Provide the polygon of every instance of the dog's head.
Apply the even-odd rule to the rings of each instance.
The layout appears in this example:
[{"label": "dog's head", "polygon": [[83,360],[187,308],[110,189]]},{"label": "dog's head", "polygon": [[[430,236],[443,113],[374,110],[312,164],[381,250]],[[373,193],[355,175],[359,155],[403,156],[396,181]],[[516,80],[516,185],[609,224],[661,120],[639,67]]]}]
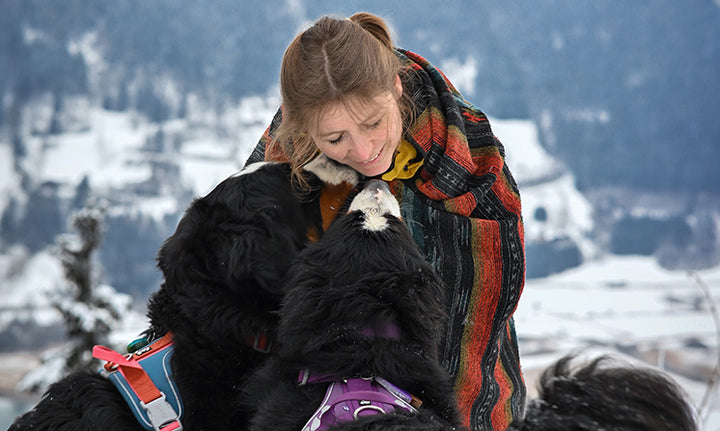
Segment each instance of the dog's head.
[{"label": "dog's head", "polygon": [[338,348],[347,352],[354,345],[360,349],[357,339],[362,334],[386,334],[388,325],[397,326],[403,342],[419,346],[430,358],[436,355],[437,338],[444,320],[442,284],[418,248],[409,230],[400,217],[399,204],[383,181],[371,181],[353,200],[347,213],[336,220],[317,243],[312,244],[302,251],[288,273],[287,292],[281,312],[280,337],[290,350],[312,352],[331,357],[328,351]]},{"label": "dog's head", "polygon": [[413,239],[409,230],[401,218],[399,204],[384,181],[372,180],[353,199],[346,214],[335,220],[323,237],[321,243],[315,247],[329,255],[326,259],[334,264],[330,268],[332,275],[346,280],[356,280],[377,275],[382,277],[428,269],[427,264]]},{"label": "dog's head", "polygon": [[283,278],[290,264],[307,241],[308,228],[320,223],[310,204],[311,195],[300,199],[291,185],[289,165],[267,163],[249,166],[239,174],[226,179],[207,195],[194,201],[180,221],[173,235],[166,240],[158,253],[158,264],[166,280],[158,296],[164,303],[153,307],[176,305],[180,309],[172,315],[179,315],[178,319],[190,319],[196,321],[217,321],[210,314],[228,315],[230,326],[237,319],[268,314],[279,307]]},{"label": "dog's head", "polygon": [[389,224],[391,221],[400,219],[400,209],[397,201],[390,191],[386,183],[378,180],[371,180],[364,188],[352,201],[348,211],[349,214],[353,214],[362,219],[362,225],[363,229],[369,231],[380,232],[390,228]]},{"label": "dog's head", "polygon": [[209,285],[224,284],[230,289],[241,288],[242,283],[251,281],[258,284],[261,290],[279,292],[282,278],[292,260],[307,240],[308,218],[301,199],[296,196],[289,182],[289,171],[287,166],[279,164],[267,164],[259,167],[252,167],[222,182],[207,196],[195,200],[181,220],[174,234],[165,241],[158,255],[159,265],[167,279],[200,281]]},{"label": "dog's head", "polygon": [[538,387],[540,396],[529,403],[524,418],[511,423],[509,431],[602,430],[694,431],[696,427],[692,410],[679,386],[666,375],[653,369],[622,364],[612,365],[609,357],[602,357],[576,367],[571,366],[573,356],[566,356],[545,370],[540,379]]}]

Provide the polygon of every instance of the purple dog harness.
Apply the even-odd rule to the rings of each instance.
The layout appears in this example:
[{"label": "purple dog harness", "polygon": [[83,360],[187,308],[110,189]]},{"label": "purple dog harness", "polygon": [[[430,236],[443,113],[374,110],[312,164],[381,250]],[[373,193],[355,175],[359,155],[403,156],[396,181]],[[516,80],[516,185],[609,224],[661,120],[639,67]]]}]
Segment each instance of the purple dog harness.
[{"label": "purple dog harness", "polygon": [[297,381],[301,385],[313,383],[330,383],[323,400],[319,407],[312,415],[301,431],[325,431],[332,425],[351,421],[366,416],[388,413],[400,409],[410,412],[415,413],[422,402],[407,392],[380,377],[339,379],[331,375],[311,375],[309,370],[302,370]]}]

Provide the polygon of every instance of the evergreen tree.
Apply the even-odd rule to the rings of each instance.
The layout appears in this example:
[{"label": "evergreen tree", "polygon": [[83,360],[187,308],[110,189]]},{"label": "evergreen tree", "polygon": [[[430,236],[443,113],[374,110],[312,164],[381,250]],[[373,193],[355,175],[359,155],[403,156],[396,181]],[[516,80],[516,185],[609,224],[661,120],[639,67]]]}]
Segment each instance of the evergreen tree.
[{"label": "evergreen tree", "polygon": [[107,343],[107,337],[113,327],[119,320],[130,303],[124,298],[118,296],[113,287],[100,285],[97,281],[96,265],[92,257],[102,243],[103,229],[104,207],[95,203],[91,203],[71,216],[71,225],[75,233],[61,235],[56,239],[57,253],[64,270],[64,274],[68,284],[53,300],[53,305],[63,316],[66,332],[71,344],[71,348],[66,358],[65,367],[67,371],[86,368],[93,362],[91,352],[94,345]]},{"label": "evergreen tree", "polygon": [[20,391],[37,392],[45,390],[47,386],[72,371],[97,368],[99,364],[92,358],[92,348],[96,345],[109,345],[108,336],[124,314],[130,311],[132,301],[129,295],[118,293],[113,287],[98,283],[100,269],[94,257],[102,241],[105,210],[105,206],[95,201],[89,200],[85,207],[73,214],[70,219],[70,226],[73,233],[65,233],[56,238],[55,252],[63,267],[66,283],[50,294],[50,299],[53,306],[62,316],[68,343],[60,352],[48,351],[44,357],[42,365],[28,373],[17,386]]}]

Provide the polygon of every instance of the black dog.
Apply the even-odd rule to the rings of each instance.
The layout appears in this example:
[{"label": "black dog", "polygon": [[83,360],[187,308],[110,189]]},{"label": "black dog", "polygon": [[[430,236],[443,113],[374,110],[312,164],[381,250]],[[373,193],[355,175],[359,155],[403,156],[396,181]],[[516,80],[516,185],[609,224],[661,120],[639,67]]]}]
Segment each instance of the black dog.
[{"label": "black dog", "polygon": [[539,382],[539,397],[528,404],[524,419],[518,419],[510,425],[509,431],[601,430],[612,431],[695,431],[696,427],[692,409],[686,400],[681,389],[668,376],[649,368],[622,366],[607,366],[608,358],[602,357],[575,369],[571,367],[572,356],[566,356],[544,371]]},{"label": "black dog", "polygon": [[[259,372],[249,387],[248,399],[256,402],[258,410],[252,421],[251,430],[288,430],[315,429],[316,425],[303,427],[320,405],[331,382],[360,377],[380,377],[414,395],[423,402],[417,413],[400,409],[384,414],[361,416],[358,420],[336,424],[333,429],[367,430],[372,429],[451,429],[460,426],[450,381],[438,362],[439,335],[445,320],[441,282],[419,251],[407,228],[399,218],[398,204],[383,181],[372,181],[353,200],[348,213],[335,221],[320,240],[302,251],[288,273],[286,293],[280,313],[278,332],[281,347]],[[300,373],[311,382],[298,385]],[[313,383],[313,376],[320,376],[319,383]]]},{"label": "black dog", "polygon": [[[267,340],[273,341],[282,294],[282,279],[299,250],[306,246],[309,230],[321,231],[321,219],[315,196],[309,193],[300,198],[291,185],[289,167],[284,164],[259,164],[248,167],[239,174],[224,181],[205,197],[195,200],[183,217],[174,233],[161,247],[158,258],[165,280],[161,289],[152,296],[148,308],[151,327],[147,332],[148,338],[153,339],[172,332],[175,348],[172,363],[174,378],[184,403],[185,413],[182,423],[187,430],[232,430],[245,428],[249,415],[238,402],[246,378],[269,357]],[[138,430],[142,429],[112,383],[95,372],[77,372],[51,386],[35,409],[16,420],[10,430]]]}]

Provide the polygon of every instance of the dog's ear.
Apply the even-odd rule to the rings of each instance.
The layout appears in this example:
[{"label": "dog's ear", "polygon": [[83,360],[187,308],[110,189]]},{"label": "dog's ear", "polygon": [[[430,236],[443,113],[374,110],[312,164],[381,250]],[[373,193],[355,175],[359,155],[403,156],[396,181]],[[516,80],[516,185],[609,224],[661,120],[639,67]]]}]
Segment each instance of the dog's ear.
[{"label": "dog's ear", "polygon": [[193,236],[195,236],[199,222],[195,207],[203,204],[196,200],[181,219],[174,233],[164,241],[158,252],[156,259],[158,266],[163,273],[166,279],[176,270],[182,270],[187,267],[187,256],[186,252],[190,247]]},{"label": "dog's ear", "polygon": [[[221,272],[230,288],[242,290],[246,288],[244,284],[253,283],[253,289],[259,289],[267,293],[277,295],[281,293],[283,288],[282,282],[300,247],[289,227],[276,224],[271,232],[264,230],[250,230],[240,233],[228,233],[222,236],[220,240],[216,242],[217,255],[221,257],[214,263]],[[273,226],[272,221],[268,221],[269,225]]]},{"label": "dog's ear", "polygon": [[212,274],[217,272],[215,268],[218,264],[215,258],[216,224],[226,217],[227,210],[218,205],[210,205],[202,199],[196,199],[181,219],[174,233],[165,240],[158,253],[157,257],[158,265],[167,280],[190,278],[212,278]]}]

